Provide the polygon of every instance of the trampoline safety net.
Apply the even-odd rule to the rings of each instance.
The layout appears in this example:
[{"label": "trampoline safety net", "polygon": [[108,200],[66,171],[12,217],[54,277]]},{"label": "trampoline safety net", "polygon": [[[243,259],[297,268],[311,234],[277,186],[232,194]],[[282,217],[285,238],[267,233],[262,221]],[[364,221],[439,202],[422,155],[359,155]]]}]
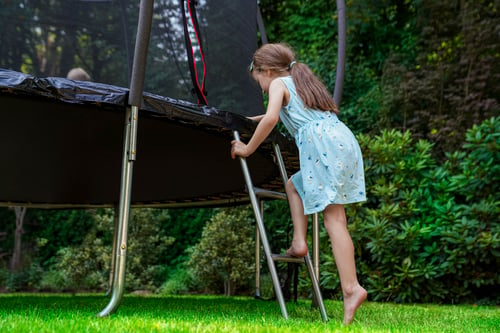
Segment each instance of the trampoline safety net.
[{"label": "trampoline safety net", "polygon": [[[247,69],[257,45],[257,2],[247,0],[187,1],[155,0],[152,29],[147,61],[145,91],[163,96],[198,103],[197,86],[201,87],[208,105],[245,115],[255,115],[263,112],[261,91],[251,79]],[[87,71],[92,81],[124,87],[129,87],[139,9],[139,0],[13,0],[1,2],[0,10],[1,30],[0,37],[0,67],[41,77],[65,77],[71,68],[80,67]]]}]

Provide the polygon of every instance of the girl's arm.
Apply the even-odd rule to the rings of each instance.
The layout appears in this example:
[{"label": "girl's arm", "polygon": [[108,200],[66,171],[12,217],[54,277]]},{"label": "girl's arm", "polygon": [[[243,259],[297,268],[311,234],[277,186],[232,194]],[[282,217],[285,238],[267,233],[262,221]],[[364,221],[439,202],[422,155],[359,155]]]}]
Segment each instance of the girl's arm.
[{"label": "girl's arm", "polygon": [[260,122],[265,115],[266,114],[262,114],[262,115],[253,116],[251,117],[247,117],[247,118],[256,122]]},{"label": "girl's arm", "polygon": [[243,142],[235,140],[231,141],[232,145],[231,155],[233,159],[237,156],[248,157],[255,151],[271,132],[279,120],[279,113],[284,100],[286,88],[284,84],[281,80],[273,80],[269,87],[269,98],[267,110],[265,115],[263,115],[252,136],[248,144],[244,144]]}]

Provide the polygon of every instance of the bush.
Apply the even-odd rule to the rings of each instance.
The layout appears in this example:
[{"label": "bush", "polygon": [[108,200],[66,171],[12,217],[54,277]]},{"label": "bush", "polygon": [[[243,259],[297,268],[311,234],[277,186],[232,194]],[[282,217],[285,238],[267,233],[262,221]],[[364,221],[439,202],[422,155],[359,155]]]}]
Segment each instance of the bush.
[{"label": "bush", "polygon": [[71,290],[76,287],[70,279],[69,281],[67,274],[64,272],[52,269],[43,274],[42,278],[39,284],[39,289],[43,291],[61,292]]},{"label": "bush", "polygon": [[219,210],[210,220],[203,229],[202,237],[199,243],[193,247],[187,266],[195,280],[212,292],[220,293],[223,289],[225,295],[233,295],[238,288],[248,288],[250,284],[249,280],[255,270],[254,255],[255,248],[254,233],[254,220],[251,210],[246,207],[236,207]]},{"label": "bush", "polygon": [[[364,205],[354,205],[348,211],[351,234],[356,246],[358,269],[362,283],[368,288],[369,294],[373,299],[401,302],[454,302],[475,301],[483,295],[493,292],[500,279],[495,267],[500,267],[500,226],[498,222],[500,198],[498,192],[500,175],[499,136],[500,118],[489,120],[467,132],[464,151],[452,154],[444,165],[438,166],[431,153],[432,145],[422,140],[414,143],[409,132],[385,131],[373,139],[363,135],[358,138],[364,152],[368,199]],[[322,272],[321,280],[324,287],[337,286],[338,281],[326,272]],[[322,258],[332,260],[327,252]]]},{"label": "bush", "polygon": [[179,268],[173,273],[160,289],[160,294],[169,295],[186,294],[192,291],[197,289],[193,278],[189,270],[183,268]]},{"label": "bush", "polygon": [[11,292],[21,291],[26,290],[32,290],[37,288],[42,275],[42,271],[38,264],[32,262],[30,265],[18,271],[12,271],[4,268],[0,268],[0,286],[4,286],[5,290]]},{"label": "bush", "polygon": [[[95,223],[93,227],[86,235],[81,245],[66,247],[60,250],[52,269],[59,273],[53,273],[44,280],[45,288],[49,287],[51,281],[62,280],[64,286],[70,286],[79,290],[105,290],[109,284],[109,275],[111,259],[112,244],[108,242],[110,233],[112,234],[113,222],[113,211],[108,209],[93,216]],[[129,225],[125,286],[128,291],[140,289],[156,290],[166,278],[166,267],[160,263],[161,255],[173,241],[173,239],[160,233],[160,225],[169,215],[164,211],[149,209],[132,209]]]}]

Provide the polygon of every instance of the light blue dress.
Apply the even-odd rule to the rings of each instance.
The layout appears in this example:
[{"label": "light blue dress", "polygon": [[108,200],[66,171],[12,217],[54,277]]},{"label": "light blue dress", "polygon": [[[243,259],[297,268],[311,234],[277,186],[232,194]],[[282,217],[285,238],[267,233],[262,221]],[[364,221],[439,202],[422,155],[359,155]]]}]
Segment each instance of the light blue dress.
[{"label": "light blue dress", "polygon": [[305,215],[323,211],[329,204],[345,204],[366,201],[363,161],[359,145],[353,134],[347,126],[339,120],[335,113],[326,111],[314,110],[306,108],[297,93],[291,76],[279,78],[285,83],[290,95],[289,105],[282,107],[280,113],[280,120],[295,139],[299,152],[300,170],[291,177],[292,181],[302,200],[304,207]]}]

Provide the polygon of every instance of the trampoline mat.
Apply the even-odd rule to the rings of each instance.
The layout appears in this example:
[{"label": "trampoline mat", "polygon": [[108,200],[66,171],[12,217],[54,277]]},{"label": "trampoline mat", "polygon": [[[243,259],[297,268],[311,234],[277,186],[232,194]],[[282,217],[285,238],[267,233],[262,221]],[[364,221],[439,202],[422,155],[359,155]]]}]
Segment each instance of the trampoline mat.
[{"label": "trampoline mat", "polygon": [[[0,206],[21,205],[40,207],[77,207],[114,206],[119,202],[128,89],[99,83],[74,81],[61,78],[39,78],[12,71],[0,69],[0,146],[2,152],[0,198]],[[222,205],[234,204],[248,201],[245,183],[239,161],[230,158],[230,145],[234,130],[238,130],[243,140],[249,140],[256,124],[237,113],[145,93],[138,120],[137,153],[133,168],[131,204],[135,206],[151,206],[164,207]],[[247,160],[254,185],[265,189],[281,191],[283,186],[278,167],[275,163],[271,141],[278,142],[289,175],[299,169],[296,149],[292,140],[275,130],[265,143]]]}]

